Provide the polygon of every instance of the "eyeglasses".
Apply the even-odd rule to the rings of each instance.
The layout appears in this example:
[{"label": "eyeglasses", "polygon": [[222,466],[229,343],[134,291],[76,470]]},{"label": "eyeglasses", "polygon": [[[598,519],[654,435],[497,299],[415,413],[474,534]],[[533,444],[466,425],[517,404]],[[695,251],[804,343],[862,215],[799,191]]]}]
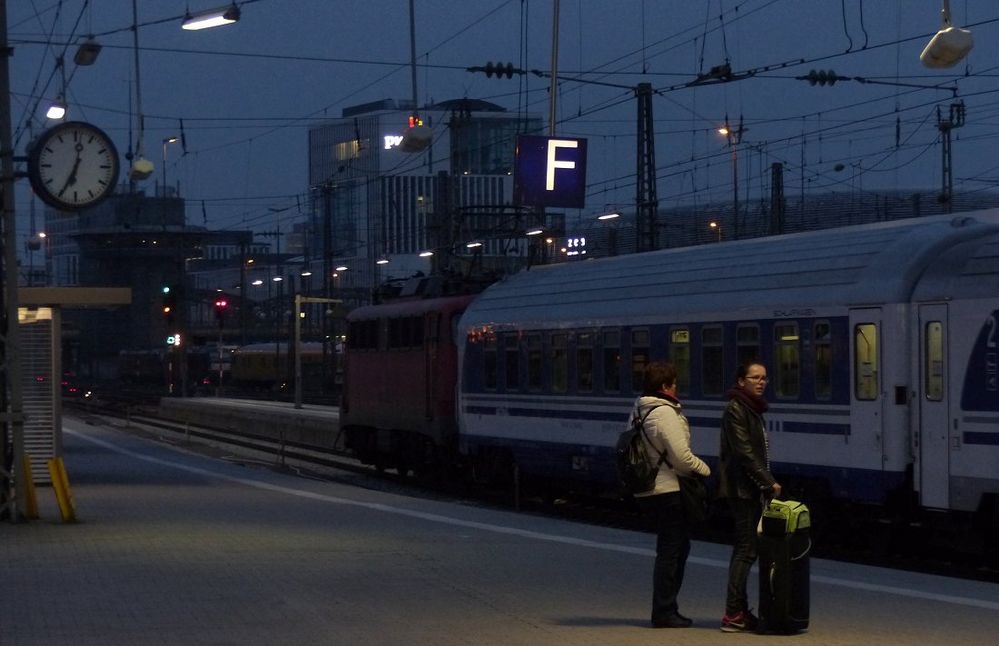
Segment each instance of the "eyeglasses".
[{"label": "eyeglasses", "polygon": [[757,382],[765,382],[769,379],[765,376],[761,376],[757,375],[755,376],[749,376],[745,377],[745,379],[750,381]]}]

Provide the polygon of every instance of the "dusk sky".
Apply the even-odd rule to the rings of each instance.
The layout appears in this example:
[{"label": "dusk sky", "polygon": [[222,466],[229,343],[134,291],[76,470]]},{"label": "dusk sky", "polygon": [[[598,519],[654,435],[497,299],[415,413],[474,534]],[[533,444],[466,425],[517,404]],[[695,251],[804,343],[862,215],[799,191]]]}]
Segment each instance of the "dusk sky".
[{"label": "dusk sky", "polygon": [[[951,4],[954,26],[970,26],[976,46],[966,60],[949,70],[922,67],[918,54],[940,26],[941,0],[561,0],[559,73],[563,75],[629,87],[648,81],[659,92],[653,100],[660,207],[725,202],[732,194],[730,148],[716,129],[727,117],[734,124],[742,117],[745,130],[739,150],[740,192],[748,188],[750,200],[769,194],[769,164],[785,163],[785,192],[888,189],[938,191],[942,181],[937,106],[946,120],[953,100],[964,100],[967,120],[953,135],[954,192],[991,191],[999,180],[999,160],[994,152],[999,136],[999,4],[989,0],[954,0]],[[308,191],[306,134],[310,126],[340,115],[343,108],[379,99],[412,97],[408,0],[240,0],[242,18],[237,24],[198,32],[180,30],[183,14],[225,5],[224,0],[138,0],[138,71],[136,75],[131,0],[7,0],[15,154],[50,124],[43,115],[48,101],[65,90],[71,119],[92,122],[112,135],[122,156],[138,147],[137,88],[144,120],[143,153],[157,169],[141,186],[151,193],[162,176],[163,139],[183,133],[185,142],[166,146],[166,177],[188,201],[188,223],[218,229],[272,229],[278,216],[283,230],[304,219]],[[552,0],[415,0],[419,103],[465,97],[483,99],[548,118],[548,80],[531,75],[507,81],[465,71],[493,60],[550,72]],[[587,206],[570,218],[634,207],[636,102],[630,89],[563,81],[558,94],[557,133],[589,138]],[[104,46],[95,65],[77,68],[72,61],[77,44],[91,33]],[[817,69],[876,82],[842,81],[825,88],[795,78]],[[727,61],[740,81],[689,86],[698,76]],[[19,237],[30,234],[28,182],[18,181],[17,205]],[[65,75],[55,64],[65,48]]]}]

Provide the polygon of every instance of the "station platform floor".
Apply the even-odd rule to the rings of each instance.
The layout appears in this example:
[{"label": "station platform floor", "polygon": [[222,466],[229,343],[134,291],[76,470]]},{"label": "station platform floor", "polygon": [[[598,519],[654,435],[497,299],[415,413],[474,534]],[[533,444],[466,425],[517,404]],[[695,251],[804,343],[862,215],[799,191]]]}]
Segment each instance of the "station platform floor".
[{"label": "station platform floor", "polygon": [[[949,646],[994,643],[999,619],[999,585],[812,559],[810,631],[791,637],[720,633],[729,546],[695,542],[680,599],[682,612],[695,620],[691,629],[653,629],[648,626],[655,536],[425,497],[406,496],[372,485],[369,477],[350,473],[330,481],[297,477],[245,459],[141,438],[107,423],[89,424],[69,416],[64,421],[65,460],[79,522],[61,524],[51,488],[38,488],[41,519],[22,523],[0,522],[0,646],[179,645],[536,645],[769,644],[785,640],[796,645],[945,644]],[[749,588],[755,600],[755,571]]]}]

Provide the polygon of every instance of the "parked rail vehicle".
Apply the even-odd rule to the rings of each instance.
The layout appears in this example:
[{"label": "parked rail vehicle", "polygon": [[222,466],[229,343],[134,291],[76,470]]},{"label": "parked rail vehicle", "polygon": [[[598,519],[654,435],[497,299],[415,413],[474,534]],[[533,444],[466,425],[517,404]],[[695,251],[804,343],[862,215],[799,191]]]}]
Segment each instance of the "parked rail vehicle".
[{"label": "parked rail vehicle", "polygon": [[[233,350],[231,357],[231,377],[233,385],[252,390],[260,390],[281,391],[294,386],[294,355],[289,353],[295,347],[284,342],[269,342],[245,345]],[[323,344],[319,342],[301,342],[301,364],[303,387],[319,389],[324,378],[332,382],[333,374],[325,374],[333,370],[324,371],[323,354]],[[334,366],[333,349],[328,347],[327,365]]]},{"label": "parked rail vehicle", "polygon": [[346,356],[344,365],[345,383],[341,399],[340,426],[346,444],[362,461],[381,467],[394,467],[404,472],[411,468],[436,467],[453,462],[457,445],[456,393],[457,377],[457,349],[455,338],[459,318],[474,296],[456,296],[442,298],[413,300],[357,308],[347,316],[348,328]]},{"label": "parked rail vehicle", "polygon": [[365,461],[389,464],[411,443],[426,447],[408,458],[445,456],[472,464],[477,474],[517,472],[522,477],[600,491],[616,489],[613,447],[639,391],[643,367],[651,360],[671,360],[679,371],[679,393],[691,426],[693,450],[713,462],[718,450],[720,419],[737,364],[758,356],[769,369],[767,416],[772,468],[781,482],[810,494],[881,504],[897,502],[925,509],[976,511],[996,519],[999,471],[999,209],[955,216],[937,216],[535,267],[495,284],[473,299],[445,299],[367,307],[352,312],[347,354],[347,391],[341,415],[351,444]]},{"label": "parked rail vehicle", "polygon": [[188,385],[193,387],[211,376],[211,357],[206,349],[194,347],[182,352],[176,351],[172,353],[167,349],[141,350],[121,350],[118,356],[118,368],[119,380],[126,384],[137,387],[148,386],[165,386],[170,378],[171,367],[174,371],[174,378],[179,382],[181,369],[186,370]]}]

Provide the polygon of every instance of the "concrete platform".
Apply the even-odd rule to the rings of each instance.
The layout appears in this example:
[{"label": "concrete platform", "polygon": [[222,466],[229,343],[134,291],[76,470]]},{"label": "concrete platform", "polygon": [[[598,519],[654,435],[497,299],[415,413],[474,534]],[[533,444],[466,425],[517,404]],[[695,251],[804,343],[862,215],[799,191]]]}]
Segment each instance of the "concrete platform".
[{"label": "concrete platform", "polygon": [[192,644],[219,645],[385,644],[497,645],[766,644],[782,641],[799,645],[940,644],[992,644],[999,619],[999,585],[812,560],[812,629],[793,638],[720,633],[729,547],[695,542],[680,605],[696,626],[678,631],[648,628],[654,536],[380,491],[365,475],[345,474],[336,483],[299,478],[222,455],[202,455],[67,418],[65,424],[66,462],[80,523],[61,525],[49,489],[39,490],[43,519],[25,524],[0,523],[0,582],[5,605],[0,620],[0,646]]}]

